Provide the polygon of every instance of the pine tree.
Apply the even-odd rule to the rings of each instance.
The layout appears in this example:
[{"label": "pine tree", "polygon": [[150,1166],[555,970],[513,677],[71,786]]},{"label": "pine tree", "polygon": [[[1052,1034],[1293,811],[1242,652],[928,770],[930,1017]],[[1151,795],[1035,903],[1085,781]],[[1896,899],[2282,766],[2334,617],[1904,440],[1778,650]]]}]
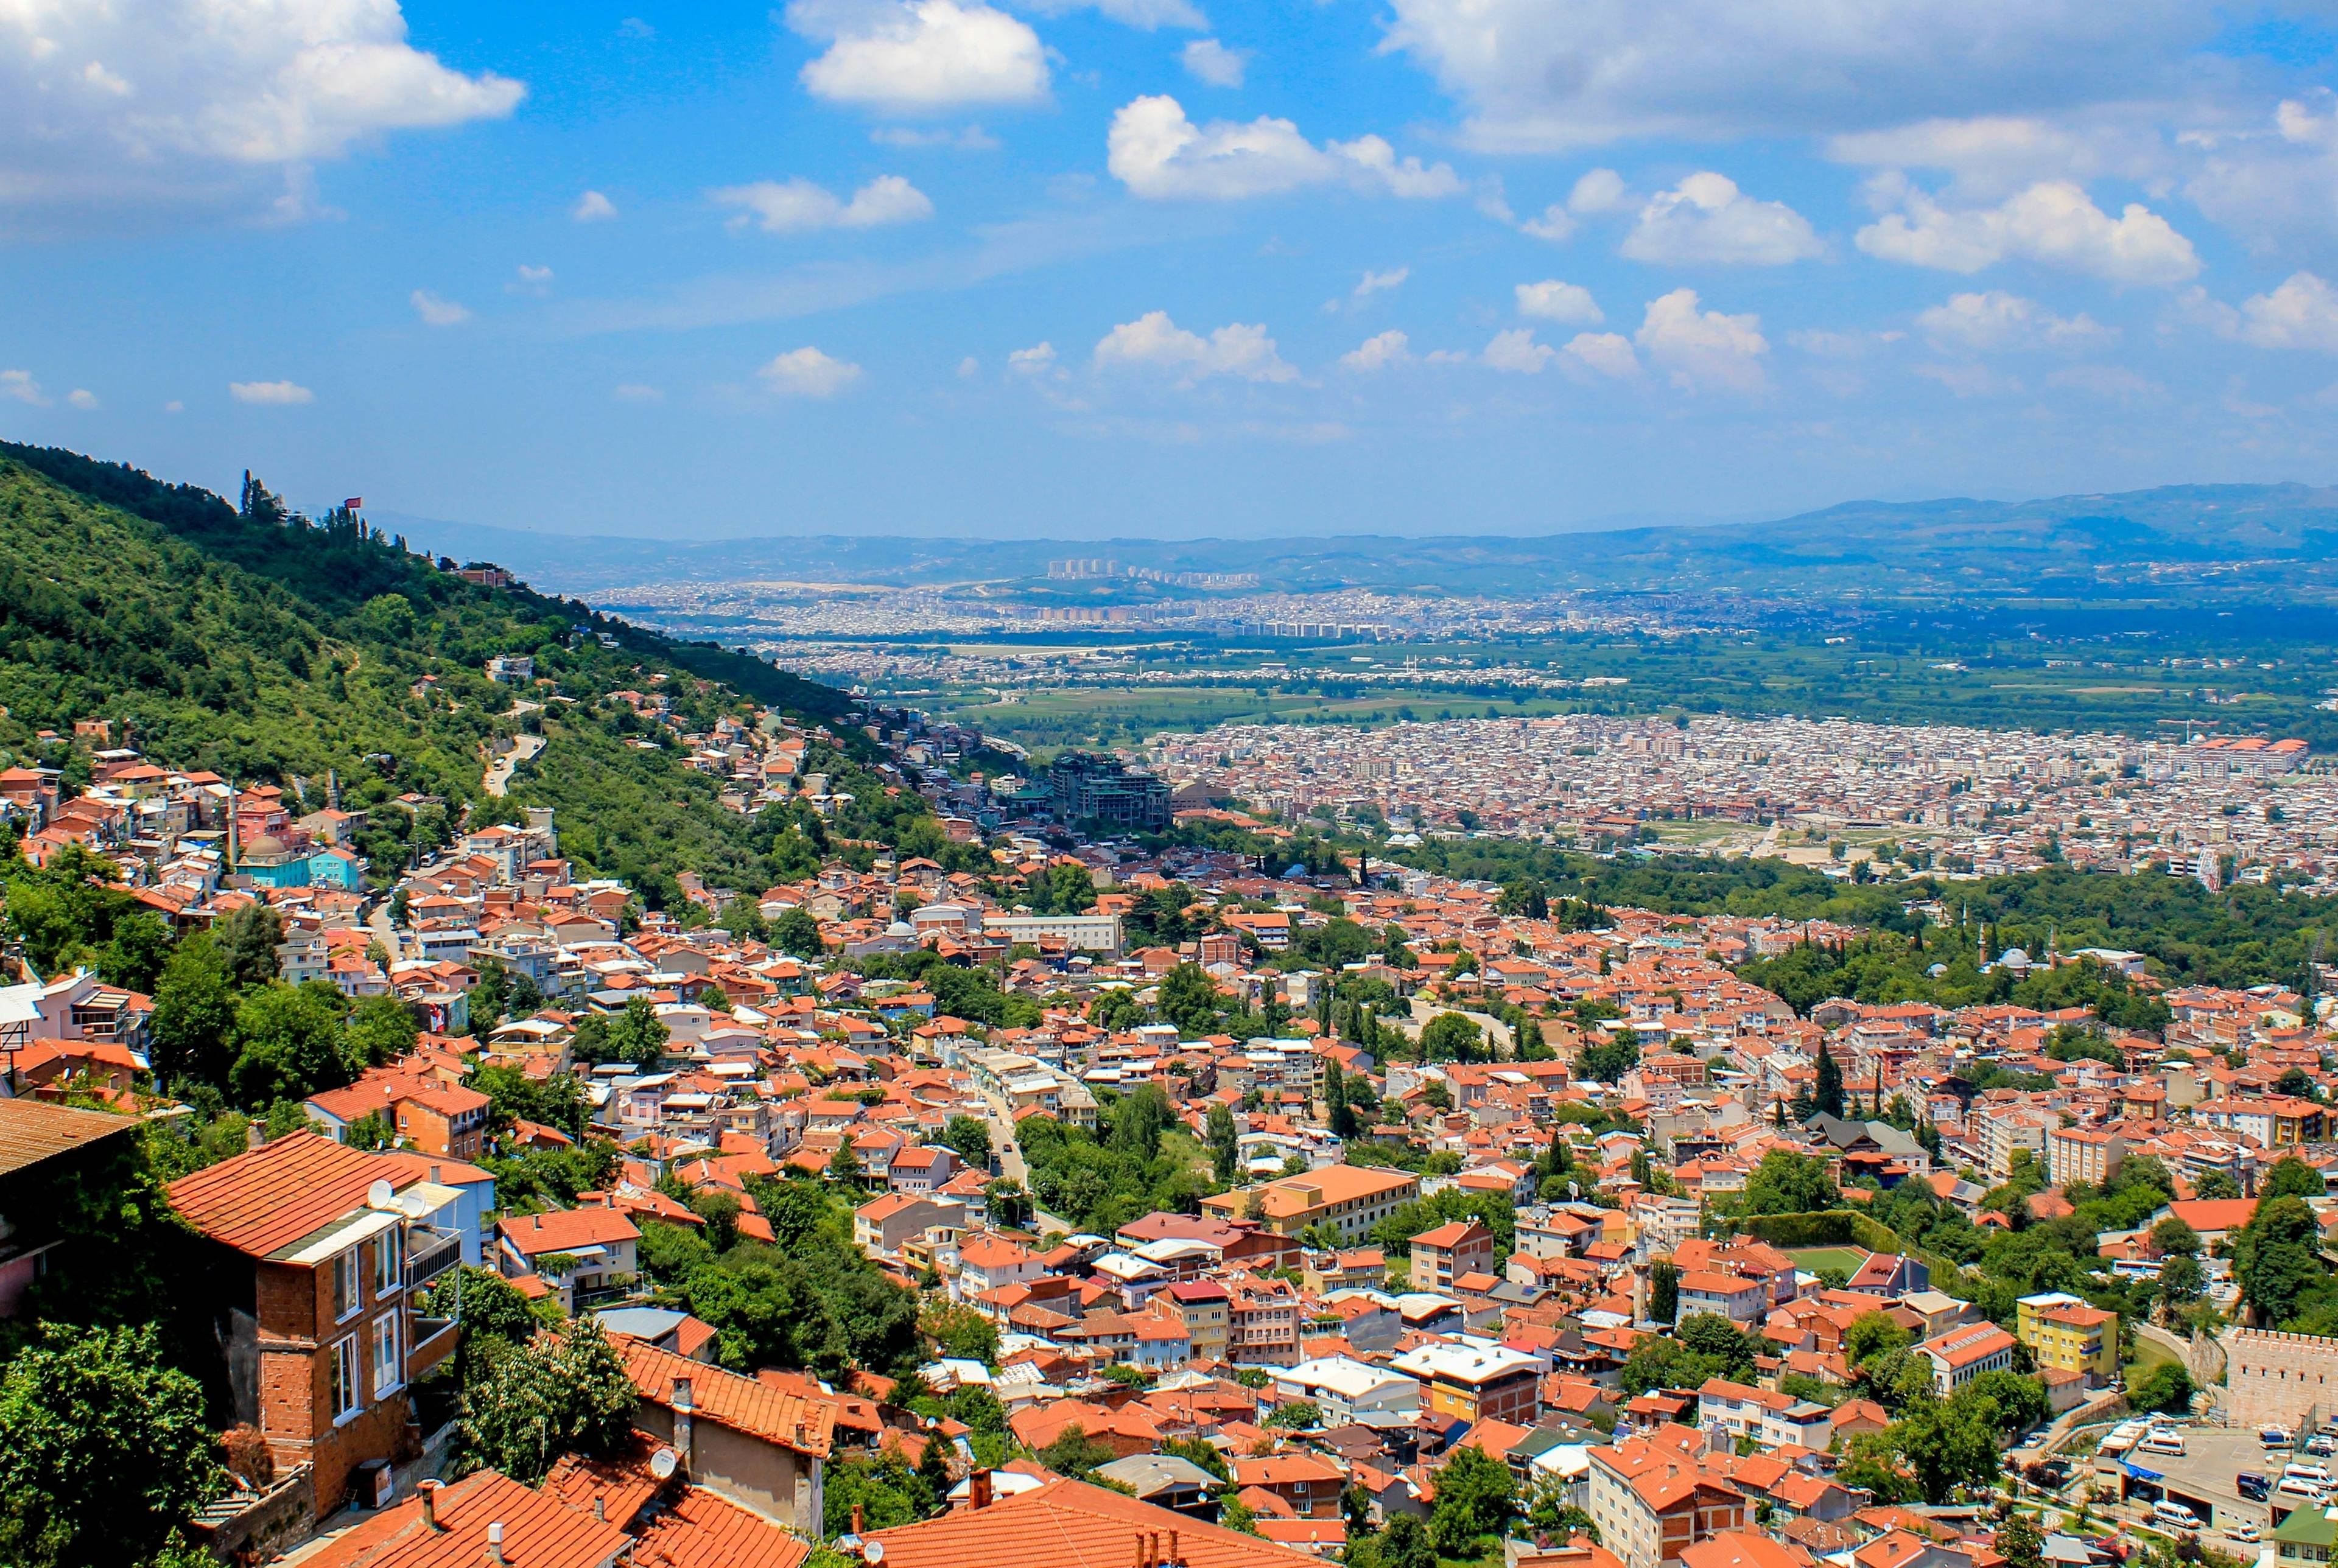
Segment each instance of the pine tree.
[{"label": "pine tree", "polygon": [[1841,1071],[1822,1040],[1816,1061],[1815,1078],[1812,1102],[1817,1112],[1841,1119],[1844,1110],[1844,1088]]},{"label": "pine tree", "polygon": [[1325,1099],[1328,1126],[1332,1136],[1344,1140],[1353,1136],[1355,1129],[1354,1115],[1348,1100],[1344,1073],[1336,1060],[1326,1063]]}]

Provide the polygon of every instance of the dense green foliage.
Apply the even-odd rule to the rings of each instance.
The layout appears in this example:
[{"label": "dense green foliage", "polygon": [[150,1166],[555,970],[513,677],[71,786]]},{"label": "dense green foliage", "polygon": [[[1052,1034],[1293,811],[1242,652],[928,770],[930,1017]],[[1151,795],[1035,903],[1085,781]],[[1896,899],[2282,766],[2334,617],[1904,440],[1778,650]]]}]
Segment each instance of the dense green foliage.
[{"label": "dense green foliage", "polygon": [[1017,1126],[1017,1138],[1029,1171],[1032,1195],[1039,1207],[1086,1231],[1106,1235],[1151,1211],[1197,1213],[1201,1200],[1215,1189],[1203,1167],[1201,1149],[1181,1132],[1174,1110],[1159,1086],[1148,1085],[1099,1106],[1099,1129],[1094,1134],[1043,1116],[1026,1117]]}]

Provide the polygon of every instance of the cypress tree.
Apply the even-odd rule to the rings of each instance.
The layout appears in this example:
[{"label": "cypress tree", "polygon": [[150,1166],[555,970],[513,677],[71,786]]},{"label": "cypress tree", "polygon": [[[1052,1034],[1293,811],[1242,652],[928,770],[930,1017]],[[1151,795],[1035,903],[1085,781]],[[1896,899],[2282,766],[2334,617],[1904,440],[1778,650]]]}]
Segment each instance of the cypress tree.
[{"label": "cypress tree", "polygon": [[1844,1088],[1841,1071],[1822,1040],[1817,1055],[1813,1099],[1816,1112],[1836,1118],[1842,1117],[1844,1108]]}]

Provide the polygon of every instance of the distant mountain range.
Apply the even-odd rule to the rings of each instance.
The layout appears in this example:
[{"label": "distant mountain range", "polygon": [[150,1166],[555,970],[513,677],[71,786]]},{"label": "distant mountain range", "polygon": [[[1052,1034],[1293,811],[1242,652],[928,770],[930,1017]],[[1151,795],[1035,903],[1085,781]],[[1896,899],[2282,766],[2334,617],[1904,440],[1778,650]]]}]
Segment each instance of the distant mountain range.
[{"label": "distant mountain range", "polygon": [[705,542],[567,535],[378,514],[378,521],[439,551],[506,565],[546,591],[600,594],[648,583],[751,580],[942,586],[985,583],[1087,603],[1199,591],[1129,577],[1048,580],[1049,563],[1074,557],[1165,573],[1251,573],[1265,590],[1314,592],[1343,587],[1516,595],[1566,592],[1937,599],[2225,600],[2308,589],[2318,598],[2338,585],[2338,487],[2284,485],[2191,485],[2017,502],[1952,499],[1911,503],[1856,502],[1769,522],[1631,528],[1542,535],[1064,541],[777,535]]}]

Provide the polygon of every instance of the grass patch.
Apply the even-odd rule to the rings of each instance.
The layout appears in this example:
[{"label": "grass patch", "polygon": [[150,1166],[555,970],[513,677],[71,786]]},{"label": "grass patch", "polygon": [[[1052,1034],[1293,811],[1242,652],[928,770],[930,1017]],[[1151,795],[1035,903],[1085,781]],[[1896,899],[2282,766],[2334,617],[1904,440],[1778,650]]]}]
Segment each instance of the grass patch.
[{"label": "grass patch", "polygon": [[1867,1254],[1860,1249],[1841,1247],[1816,1247],[1788,1250],[1788,1254],[1798,1269],[1814,1273],[1823,1269],[1837,1269],[1847,1275],[1856,1270],[1864,1261]]}]

